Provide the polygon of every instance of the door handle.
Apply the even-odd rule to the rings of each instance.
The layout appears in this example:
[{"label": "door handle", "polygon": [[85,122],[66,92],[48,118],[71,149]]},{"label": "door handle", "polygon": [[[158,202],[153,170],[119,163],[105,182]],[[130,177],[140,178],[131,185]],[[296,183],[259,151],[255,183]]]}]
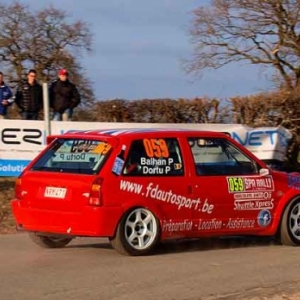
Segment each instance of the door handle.
[{"label": "door handle", "polygon": [[192,194],[193,193],[193,189],[191,185],[188,185],[187,188],[188,194]]}]

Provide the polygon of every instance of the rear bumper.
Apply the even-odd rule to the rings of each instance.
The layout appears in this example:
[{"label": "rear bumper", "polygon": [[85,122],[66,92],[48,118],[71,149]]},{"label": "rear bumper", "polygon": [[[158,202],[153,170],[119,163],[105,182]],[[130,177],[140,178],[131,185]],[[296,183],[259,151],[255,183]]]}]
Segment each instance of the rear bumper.
[{"label": "rear bumper", "polygon": [[28,231],[34,231],[51,233],[64,234],[75,236],[110,237],[114,235],[116,227],[123,213],[122,207],[97,207],[87,206],[80,212],[70,212],[36,209],[22,206],[22,200],[13,200],[11,203],[13,213],[17,224],[17,228]]}]

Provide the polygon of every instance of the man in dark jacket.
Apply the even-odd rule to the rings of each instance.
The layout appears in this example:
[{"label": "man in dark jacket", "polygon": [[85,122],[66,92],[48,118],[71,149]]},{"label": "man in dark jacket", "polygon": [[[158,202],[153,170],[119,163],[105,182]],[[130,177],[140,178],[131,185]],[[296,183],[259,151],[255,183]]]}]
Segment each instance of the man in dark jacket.
[{"label": "man in dark jacket", "polygon": [[10,88],[4,83],[3,78],[3,74],[4,73],[0,72],[0,119],[6,119],[7,111],[7,107],[11,105],[13,102],[12,93]]},{"label": "man in dark jacket", "polygon": [[58,80],[54,81],[51,85],[49,90],[50,106],[53,110],[53,120],[58,121],[71,121],[72,116],[74,108],[78,106],[80,102],[80,96],[76,87],[73,83],[68,80],[68,74],[67,70],[63,69],[59,71]]},{"label": "man in dark jacket", "polygon": [[36,80],[37,72],[32,68],[27,75],[27,80],[24,81],[18,86],[15,97],[15,102],[20,110],[20,115],[23,120],[38,120],[38,115],[39,111],[43,108],[43,92],[42,87]]}]

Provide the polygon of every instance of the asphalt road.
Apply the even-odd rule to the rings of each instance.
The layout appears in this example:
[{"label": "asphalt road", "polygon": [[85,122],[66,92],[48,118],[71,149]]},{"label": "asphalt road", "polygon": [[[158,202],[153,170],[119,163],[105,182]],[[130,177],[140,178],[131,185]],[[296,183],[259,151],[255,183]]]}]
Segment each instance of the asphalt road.
[{"label": "asphalt road", "polygon": [[160,246],[154,255],[145,257],[128,257],[120,255],[111,248],[106,239],[77,239],[64,249],[43,249],[31,242],[26,234],[0,236],[0,300],[109,300],[114,299],[127,300],[172,300],[227,299],[231,300],[242,299],[300,299],[298,284],[300,283],[300,248],[275,245],[271,240],[242,240],[238,239],[205,241],[195,241],[165,244]]}]

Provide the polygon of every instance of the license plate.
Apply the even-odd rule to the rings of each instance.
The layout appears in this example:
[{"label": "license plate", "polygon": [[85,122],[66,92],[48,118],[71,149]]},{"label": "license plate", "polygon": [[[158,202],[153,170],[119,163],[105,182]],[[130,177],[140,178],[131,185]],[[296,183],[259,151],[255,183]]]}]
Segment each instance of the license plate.
[{"label": "license plate", "polygon": [[66,194],[67,189],[65,188],[50,187],[46,187],[44,195],[45,197],[54,198],[64,199]]}]

